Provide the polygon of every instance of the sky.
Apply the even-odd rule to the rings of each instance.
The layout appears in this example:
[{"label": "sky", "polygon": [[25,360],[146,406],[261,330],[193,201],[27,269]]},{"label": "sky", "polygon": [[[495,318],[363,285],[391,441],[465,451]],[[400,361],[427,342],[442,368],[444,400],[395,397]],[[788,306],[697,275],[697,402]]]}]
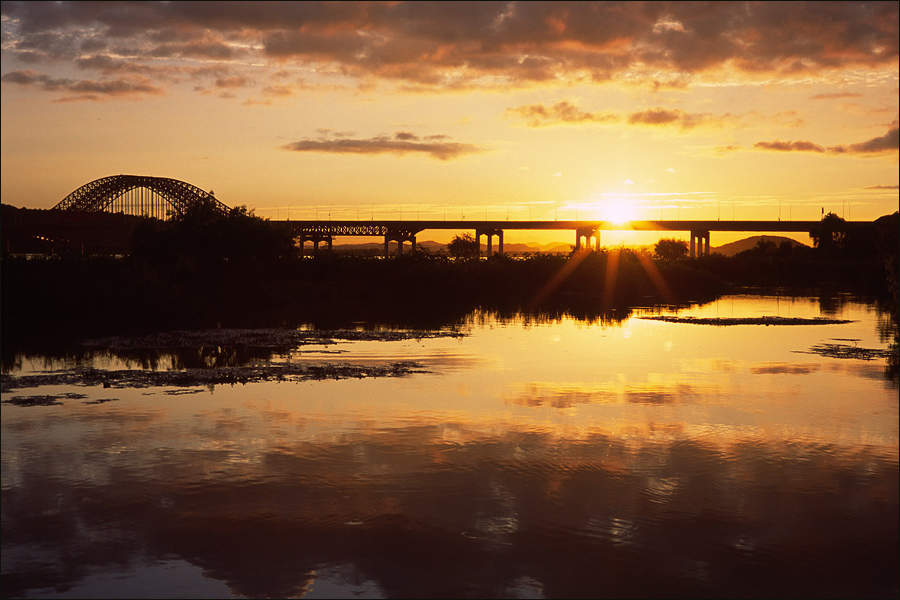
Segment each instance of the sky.
[{"label": "sky", "polygon": [[[869,220],[898,211],[898,2],[107,2],[2,2],[2,202],[18,207],[50,208],[88,181],[117,174],[172,177],[214,192],[228,206],[246,205],[259,216],[275,219],[730,219],[813,220],[830,211],[850,220]],[[506,242],[570,240],[560,233],[509,232]],[[603,234],[602,243],[639,243],[641,234]],[[714,233],[713,246],[744,237]],[[419,237],[447,242],[435,231]]]}]

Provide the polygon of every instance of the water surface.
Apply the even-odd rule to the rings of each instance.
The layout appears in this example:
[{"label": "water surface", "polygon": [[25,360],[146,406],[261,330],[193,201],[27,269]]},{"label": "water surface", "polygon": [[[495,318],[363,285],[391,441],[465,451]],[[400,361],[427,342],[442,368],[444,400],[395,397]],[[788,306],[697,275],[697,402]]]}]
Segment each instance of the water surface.
[{"label": "water surface", "polygon": [[[308,344],[246,359],[265,363],[379,365],[415,360],[416,372],[388,376],[185,386],[126,387],[66,384],[4,390],[2,412],[2,549],[4,597],[607,597],[898,597],[898,387],[885,373],[885,359],[837,358],[815,351],[824,344],[886,351],[885,317],[867,304],[846,299],[831,304],[814,298],[733,296],[677,314],[724,318],[753,316],[838,317],[850,323],[802,326],[712,326],[644,320],[658,310],[638,311],[620,323],[473,314],[457,336]],[[7,376],[137,367],[126,357],[100,353],[69,362],[28,357]],[[49,396],[58,403],[45,406],[10,405],[14,398]],[[176,369],[180,361],[163,357],[145,368]]]}]

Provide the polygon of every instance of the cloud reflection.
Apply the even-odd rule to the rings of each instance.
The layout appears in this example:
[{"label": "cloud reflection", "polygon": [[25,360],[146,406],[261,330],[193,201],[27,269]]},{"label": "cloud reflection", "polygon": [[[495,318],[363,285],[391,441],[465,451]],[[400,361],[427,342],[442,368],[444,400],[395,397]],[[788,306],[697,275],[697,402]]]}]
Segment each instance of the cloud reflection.
[{"label": "cloud reflection", "polygon": [[540,383],[527,383],[505,400],[509,404],[531,407],[547,406],[559,409],[566,409],[580,404],[613,403],[668,404],[688,400],[694,401],[702,395],[713,393],[710,389],[705,388],[701,389],[694,385],[682,383],[660,384],[611,384],[603,386],[564,385]]},{"label": "cloud reflection", "polygon": [[[393,597],[499,597],[525,583],[549,597],[577,597],[585,594],[654,596],[740,589],[753,596],[790,581],[812,595],[851,589],[862,595],[883,596],[897,584],[896,518],[897,453],[748,438],[720,447],[689,438],[660,441],[595,434],[579,441],[532,430],[509,430],[488,436],[461,423],[349,433],[334,442],[290,442],[246,448],[249,432],[229,425],[231,415],[200,415],[204,430],[221,442],[205,447],[179,447],[172,425],[146,428],[138,435],[113,429],[100,437],[80,428],[70,439],[47,443],[54,427],[32,430],[13,453],[3,451],[4,473],[16,472],[16,485],[3,487],[4,595],[19,596],[38,590],[64,592],[96,573],[141,572],[141,565],[176,559],[201,567],[206,577],[225,582],[234,594],[252,597],[290,597],[314,589],[320,572]],[[855,510],[847,513],[839,482],[853,479]],[[235,452],[255,453],[251,468],[234,469]],[[449,429],[463,443],[446,443]]]}]

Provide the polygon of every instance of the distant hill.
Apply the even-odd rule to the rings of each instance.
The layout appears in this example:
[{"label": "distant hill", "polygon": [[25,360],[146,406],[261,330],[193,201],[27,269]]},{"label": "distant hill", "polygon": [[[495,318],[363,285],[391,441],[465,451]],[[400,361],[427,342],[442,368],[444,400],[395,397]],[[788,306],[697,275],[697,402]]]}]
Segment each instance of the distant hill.
[{"label": "distant hill", "polygon": [[[749,237],[744,239],[712,248],[712,252],[716,252],[728,256],[732,256],[740,252],[754,248],[759,240],[771,241],[778,245],[786,241],[790,243],[795,247],[809,247],[791,238],[781,236],[763,235]],[[568,254],[572,249],[572,244],[560,243],[537,244],[533,243],[503,243],[504,254],[528,254],[545,253],[554,254],[559,253]],[[348,244],[334,243],[334,249],[339,252],[346,252],[368,254],[381,254],[383,250],[383,242],[379,242]],[[446,244],[430,241],[423,241],[416,244],[434,253],[447,251]],[[488,248],[485,243],[480,246],[484,254]],[[491,249],[497,250],[496,239]]]},{"label": "distant hill", "polygon": [[781,236],[761,235],[763,236],[754,236],[712,248],[712,253],[719,253],[728,256],[733,256],[740,252],[754,248],[759,241],[770,241],[779,246],[784,242],[788,242],[794,247],[809,247],[793,239]]}]

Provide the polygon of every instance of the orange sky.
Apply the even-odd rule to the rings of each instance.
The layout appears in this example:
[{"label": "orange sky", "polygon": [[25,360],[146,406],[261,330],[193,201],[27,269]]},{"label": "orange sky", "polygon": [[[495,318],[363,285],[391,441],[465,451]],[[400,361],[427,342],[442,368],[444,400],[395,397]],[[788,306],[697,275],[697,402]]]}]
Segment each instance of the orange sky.
[{"label": "orange sky", "polygon": [[[120,173],[173,177],[213,191],[226,205],[246,205],[261,216],[273,218],[608,219],[615,211],[646,219],[818,219],[823,208],[853,220],[873,219],[898,209],[898,4],[894,2],[755,3],[425,2],[403,3],[233,3],[3,2],[2,17],[2,201],[17,206],[49,208],[89,180]],[[507,241],[573,241],[558,233],[507,233]],[[609,232],[603,243],[625,240]],[[722,233],[712,244],[731,241]]]}]

